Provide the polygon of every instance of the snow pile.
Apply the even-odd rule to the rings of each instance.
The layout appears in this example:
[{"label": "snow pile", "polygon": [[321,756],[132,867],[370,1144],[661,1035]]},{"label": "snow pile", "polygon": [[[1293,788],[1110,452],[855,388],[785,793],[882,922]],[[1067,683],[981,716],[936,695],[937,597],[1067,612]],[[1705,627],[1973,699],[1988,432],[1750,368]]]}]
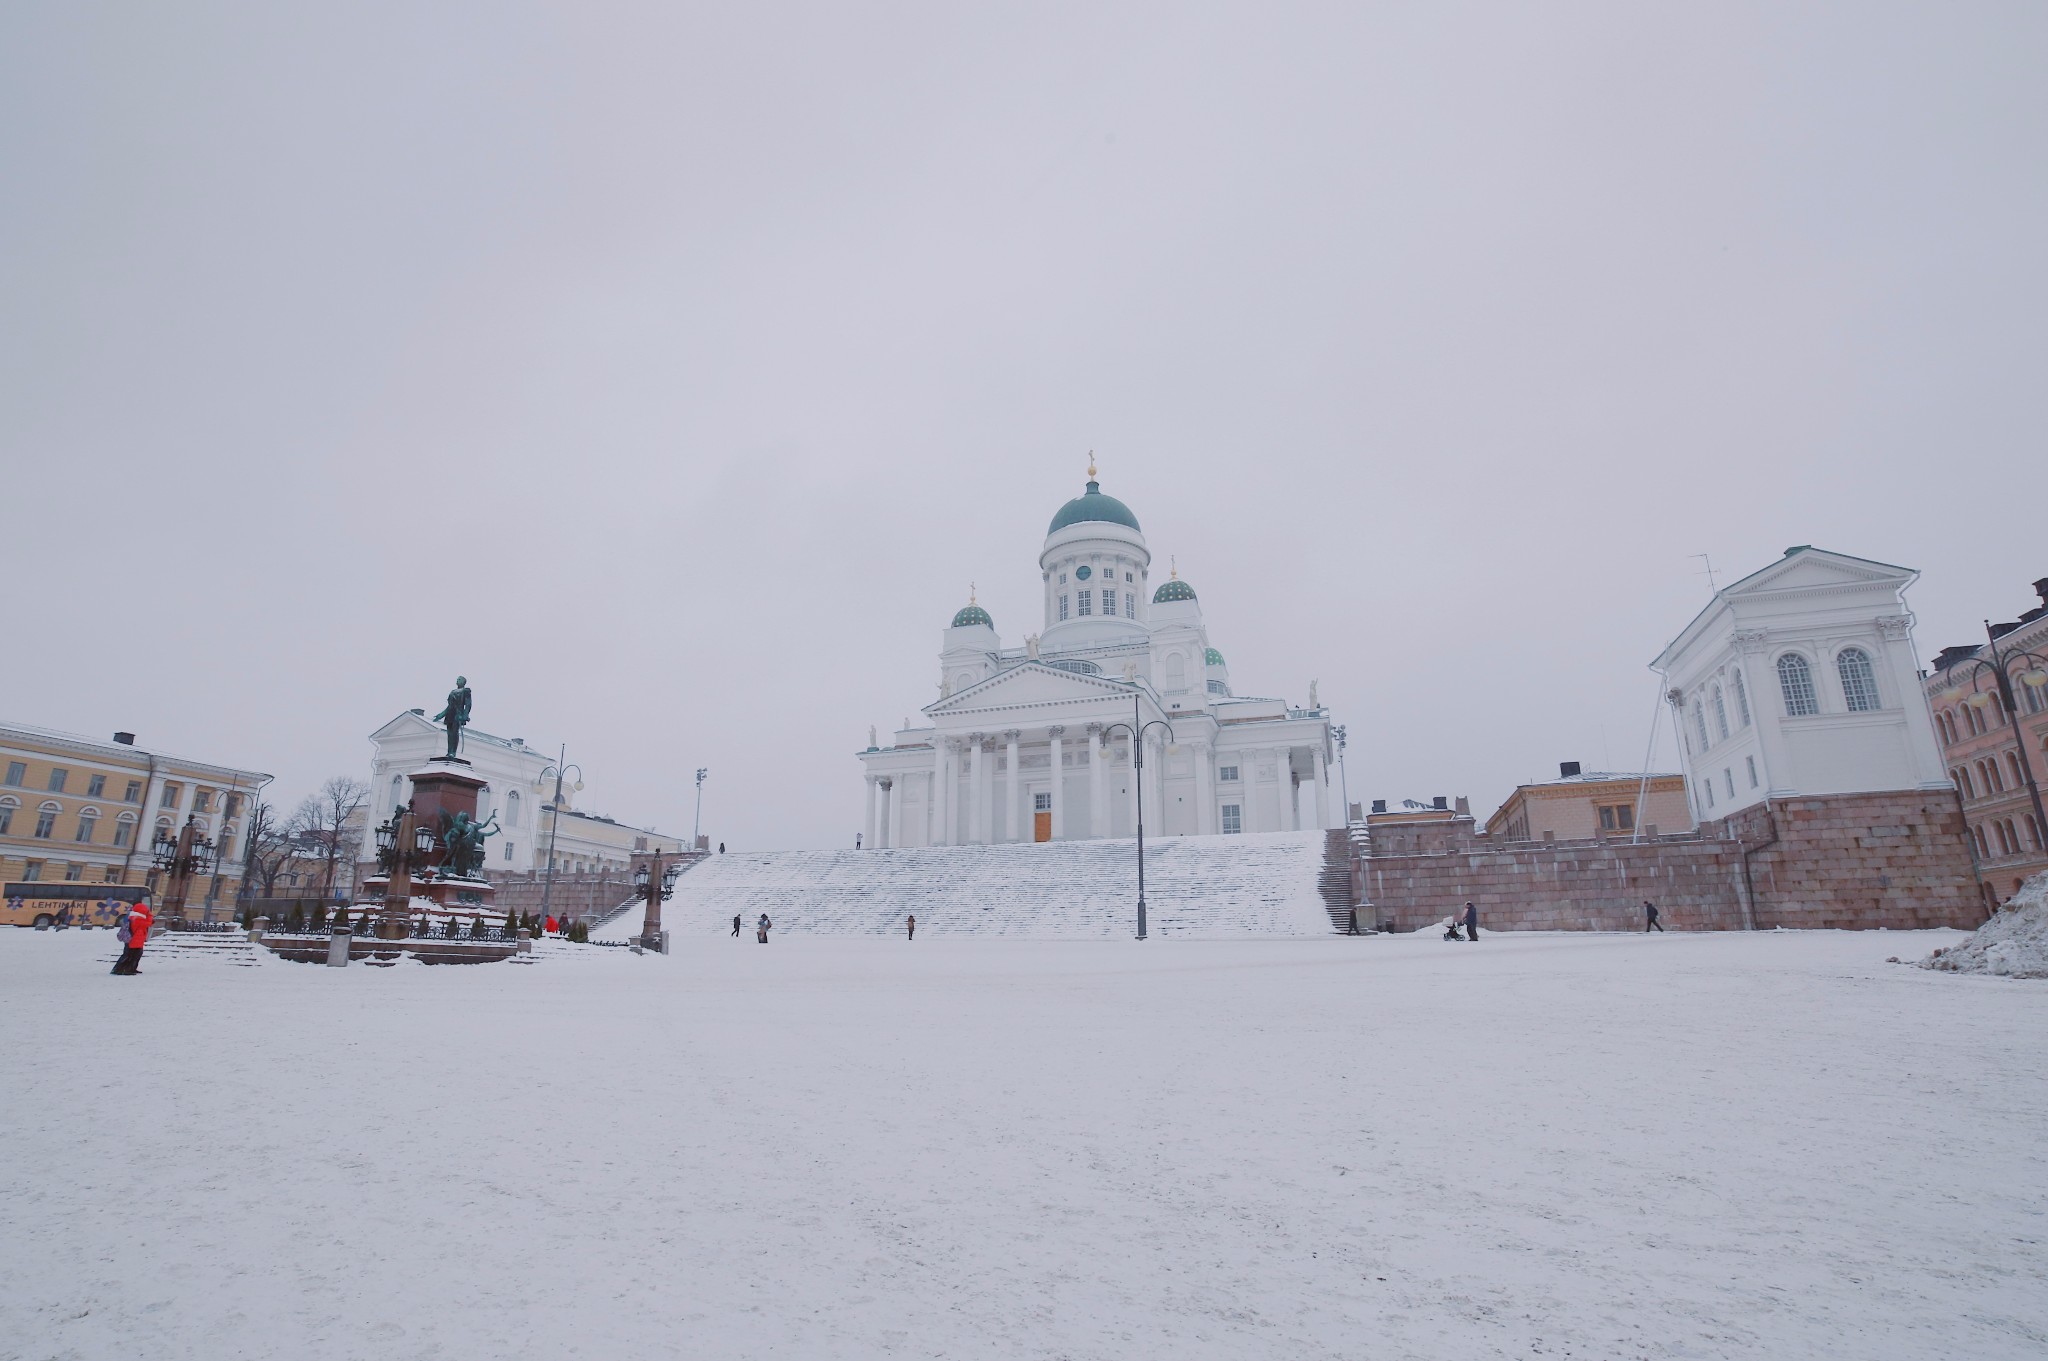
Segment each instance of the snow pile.
[{"label": "snow pile", "polygon": [[2031,876],[2009,903],[1961,944],[1937,950],[1919,963],[1919,967],[1954,972],[2001,975],[2018,978],[2048,978],[2048,872]]}]

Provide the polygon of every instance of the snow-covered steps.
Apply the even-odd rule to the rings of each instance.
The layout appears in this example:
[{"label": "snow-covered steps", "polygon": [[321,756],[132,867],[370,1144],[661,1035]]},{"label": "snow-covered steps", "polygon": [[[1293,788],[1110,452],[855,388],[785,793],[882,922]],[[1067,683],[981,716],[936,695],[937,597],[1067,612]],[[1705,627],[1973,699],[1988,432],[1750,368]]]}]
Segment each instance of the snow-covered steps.
[{"label": "snow-covered steps", "polygon": [[159,958],[196,959],[245,967],[255,967],[263,962],[267,954],[261,947],[249,941],[243,932],[166,931],[152,932],[144,948],[145,964],[152,955]]},{"label": "snow-covered steps", "polygon": [[[777,930],[821,934],[886,934],[902,932],[906,915],[916,915],[919,933],[1110,939],[1135,932],[1136,844],[1128,838],[1032,844],[853,851],[742,852],[713,856],[681,877],[663,914],[665,926],[678,935],[716,929],[738,914],[749,932],[760,913],[769,915]],[[1327,841],[1320,831],[1147,840],[1146,891],[1150,934],[1194,938],[1320,936],[1332,931],[1332,915],[1321,892]],[[637,932],[641,918],[629,912],[603,928],[602,936],[623,937]]]}]

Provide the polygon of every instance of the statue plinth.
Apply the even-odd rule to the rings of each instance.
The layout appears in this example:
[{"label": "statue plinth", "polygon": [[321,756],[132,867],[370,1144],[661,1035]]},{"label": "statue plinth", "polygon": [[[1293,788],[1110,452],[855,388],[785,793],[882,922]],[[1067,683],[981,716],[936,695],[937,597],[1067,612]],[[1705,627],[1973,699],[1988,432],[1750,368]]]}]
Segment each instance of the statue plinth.
[{"label": "statue plinth", "polygon": [[438,832],[444,824],[444,813],[449,817],[461,813],[472,819],[478,818],[478,797],[487,782],[473,774],[468,762],[434,758],[425,766],[408,774],[412,787],[412,806],[417,824]]}]

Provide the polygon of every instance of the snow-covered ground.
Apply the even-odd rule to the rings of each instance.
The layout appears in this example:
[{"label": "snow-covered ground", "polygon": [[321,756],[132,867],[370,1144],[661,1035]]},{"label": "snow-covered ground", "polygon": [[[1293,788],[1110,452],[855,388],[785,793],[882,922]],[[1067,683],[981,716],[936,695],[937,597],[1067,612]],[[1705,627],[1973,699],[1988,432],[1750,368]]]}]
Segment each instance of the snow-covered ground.
[{"label": "snow-covered ground", "polygon": [[2048,1338],[2048,985],[1899,967],[1958,933],[1489,936],[1473,946],[1422,936],[1282,941],[1094,941],[692,936],[669,958],[548,944],[531,967],[328,969],[151,954],[137,979],[107,978],[108,934],[1,931],[0,1240],[0,1358],[952,1357],[957,1358],[2040,1358]]}]

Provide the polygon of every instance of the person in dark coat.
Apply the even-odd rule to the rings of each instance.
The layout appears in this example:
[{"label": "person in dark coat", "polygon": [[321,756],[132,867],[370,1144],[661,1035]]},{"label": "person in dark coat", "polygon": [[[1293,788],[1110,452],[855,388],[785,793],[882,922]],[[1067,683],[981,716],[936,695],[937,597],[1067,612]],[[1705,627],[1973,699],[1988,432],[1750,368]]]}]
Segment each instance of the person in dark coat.
[{"label": "person in dark coat", "polygon": [[757,924],[757,943],[767,943],[769,933],[772,923],[765,912],[760,915]]},{"label": "person in dark coat", "polygon": [[1465,906],[1463,921],[1467,940],[1476,942],[1478,937],[1476,905],[1469,901]]},{"label": "person in dark coat", "polygon": [[1348,935],[1359,935],[1357,909],[1354,907],[1349,910],[1348,917]]},{"label": "person in dark coat", "polygon": [[916,921],[914,914],[907,916],[907,939],[914,940]]},{"label": "person in dark coat", "polygon": [[732,935],[735,939],[740,935],[742,924],[742,916],[736,913],[732,922]]},{"label": "person in dark coat", "polygon": [[1646,925],[1644,929],[1646,934],[1653,929],[1660,933],[1665,932],[1659,919],[1659,911],[1652,901],[1645,900],[1643,905],[1646,913]]}]

